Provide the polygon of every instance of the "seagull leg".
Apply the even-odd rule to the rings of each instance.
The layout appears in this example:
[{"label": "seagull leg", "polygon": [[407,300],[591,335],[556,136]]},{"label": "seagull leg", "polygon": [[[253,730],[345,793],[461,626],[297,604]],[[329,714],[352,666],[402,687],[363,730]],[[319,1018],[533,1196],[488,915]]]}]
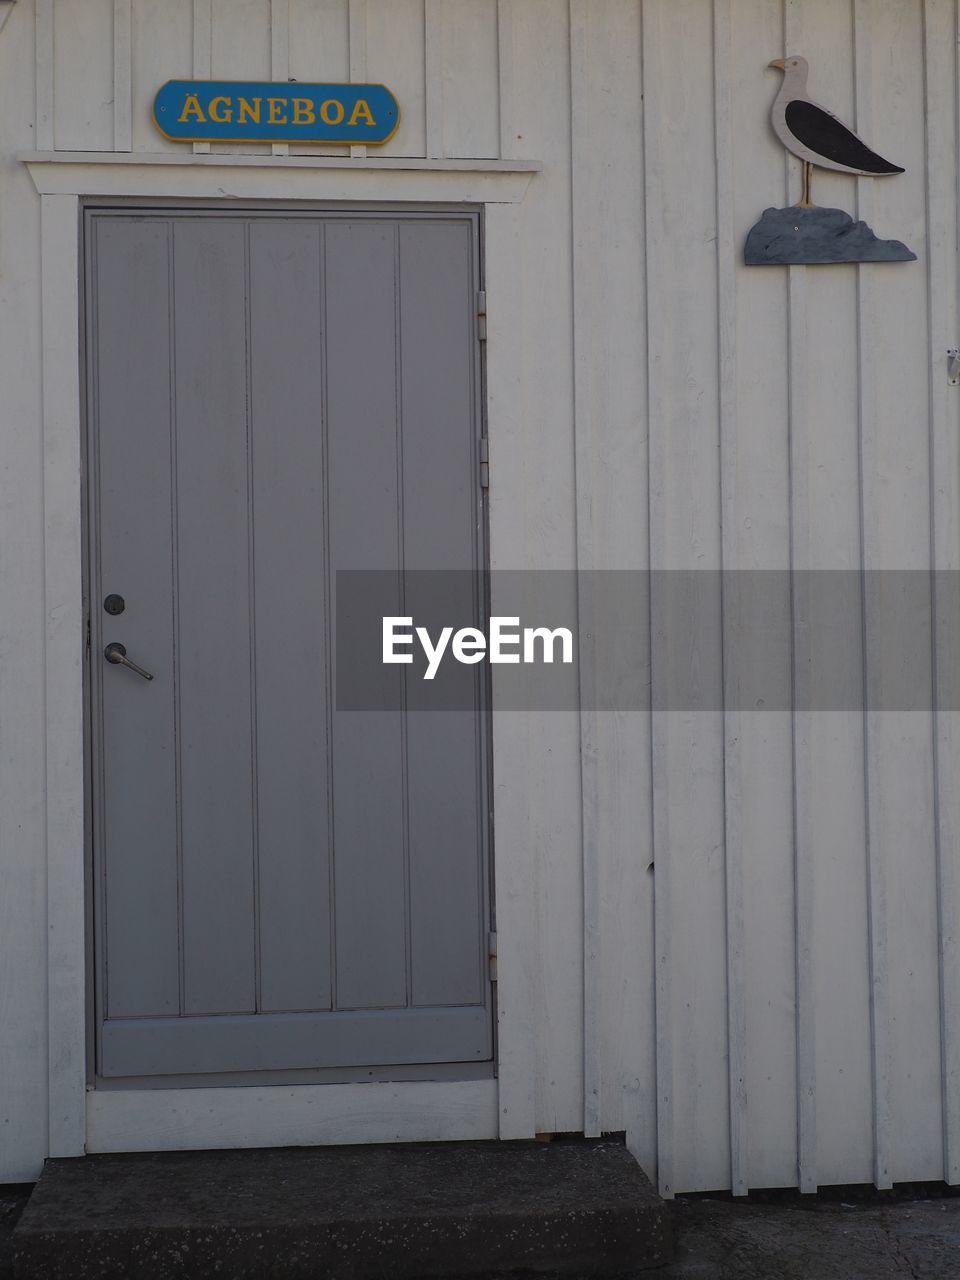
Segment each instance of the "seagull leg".
[{"label": "seagull leg", "polygon": [[812,176],[813,166],[811,162],[807,161],[802,161],[802,193],[799,207],[804,208],[813,208],[815,206],[812,200]]}]

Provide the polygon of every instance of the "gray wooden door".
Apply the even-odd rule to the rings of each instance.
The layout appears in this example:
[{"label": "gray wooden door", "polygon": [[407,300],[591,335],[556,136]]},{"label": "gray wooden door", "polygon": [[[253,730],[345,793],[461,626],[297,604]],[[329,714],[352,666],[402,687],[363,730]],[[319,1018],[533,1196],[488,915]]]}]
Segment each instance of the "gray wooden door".
[{"label": "gray wooden door", "polygon": [[[482,551],[478,469],[477,218],[473,215],[89,211],[85,223],[90,575],[96,1029],[97,1071],[106,1078],[480,1062],[493,1054],[486,951],[488,892],[482,680],[473,712],[337,711],[333,609],[337,570],[478,568]],[[119,644],[153,679],[102,657],[109,644]],[[110,595],[123,597],[123,612],[106,611]]]}]

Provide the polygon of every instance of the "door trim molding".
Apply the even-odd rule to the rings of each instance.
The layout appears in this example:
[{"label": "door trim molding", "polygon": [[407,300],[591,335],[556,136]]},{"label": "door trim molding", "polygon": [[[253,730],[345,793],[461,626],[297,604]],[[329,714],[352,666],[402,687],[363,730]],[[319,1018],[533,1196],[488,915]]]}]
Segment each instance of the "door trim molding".
[{"label": "door trim molding", "polygon": [[295,201],[459,203],[483,206],[488,326],[484,412],[492,448],[489,508],[490,568],[509,568],[523,563],[523,419],[521,398],[522,252],[519,207],[535,170],[453,168],[414,170],[223,163],[224,157],[203,157],[213,164],[87,163],[60,155],[54,163],[32,156],[29,168],[41,197],[41,240],[45,715],[49,1155],[70,1157],[91,1149],[150,1149],[168,1146],[264,1145],[289,1141],[390,1141],[434,1138],[532,1137],[536,1130],[534,1016],[539,964],[529,923],[534,911],[533,870],[529,857],[525,776],[530,767],[527,718],[499,710],[497,671],[493,679],[493,787],[497,805],[495,902],[499,956],[496,995],[498,1080],[309,1085],[87,1093],[85,864],[84,617],[82,562],[80,323],[82,250],[80,198],[130,198]]},{"label": "door trim molding", "polygon": [[138,152],[101,152],[28,150],[17,153],[17,159],[29,165],[49,163],[72,164],[135,165],[258,167],[272,169],[306,168],[323,169],[337,168],[354,172],[400,170],[422,172],[426,171],[459,173],[478,172],[529,174],[543,170],[542,162],[537,160],[506,158],[427,158],[391,156],[359,159],[342,155],[293,155],[273,156],[236,153]]},{"label": "door trim molding", "polygon": [[19,154],[40,194],[109,197],[146,197],[160,201],[171,198],[301,200],[366,202],[391,201],[425,203],[508,204],[521,202],[540,163],[527,161],[438,161],[404,160],[354,161],[333,157],[281,157],[207,154],[28,152]]}]

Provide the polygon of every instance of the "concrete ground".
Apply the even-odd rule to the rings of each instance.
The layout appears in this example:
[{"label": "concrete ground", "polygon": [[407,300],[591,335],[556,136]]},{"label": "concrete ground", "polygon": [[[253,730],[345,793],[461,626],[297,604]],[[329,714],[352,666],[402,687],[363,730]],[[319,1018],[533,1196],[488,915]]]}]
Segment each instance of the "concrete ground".
[{"label": "concrete ground", "polygon": [[[924,1280],[960,1280],[960,1198],[936,1188],[919,1187],[883,1195],[869,1191],[801,1197],[793,1193],[756,1195],[746,1200],[704,1197],[679,1197],[674,1203],[677,1260],[666,1269],[644,1273],[648,1280]],[[0,1187],[0,1280],[11,1280],[9,1237],[29,1193],[29,1188]]]},{"label": "concrete ground", "polygon": [[921,1187],[882,1195],[875,1191],[802,1197],[794,1193],[754,1196],[741,1200],[701,1197],[678,1198],[675,1203],[676,1260],[672,1265],[653,1274],[660,1280],[926,1280],[960,1280],[960,1198]]},{"label": "concrete ground", "polygon": [[20,1186],[0,1185],[0,1280],[12,1280],[12,1255],[11,1238],[13,1230],[32,1188],[28,1186]]}]

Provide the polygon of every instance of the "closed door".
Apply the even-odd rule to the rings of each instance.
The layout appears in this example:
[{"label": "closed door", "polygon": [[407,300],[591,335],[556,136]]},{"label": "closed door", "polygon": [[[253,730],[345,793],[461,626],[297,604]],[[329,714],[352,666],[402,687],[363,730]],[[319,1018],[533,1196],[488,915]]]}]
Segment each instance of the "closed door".
[{"label": "closed door", "polygon": [[[402,695],[376,711],[337,711],[336,574],[345,570],[396,570],[398,614],[406,569],[476,569],[481,563],[476,303],[479,226],[475,215],[90,211],[85,223],[93,797],[93,857],[97,1072],[104,1077],[183,1076],[479,1062],[492,1058],[487,939],[488,888],[482,679],[473,712],[417,712]],[[386,681],[413,679],[402,667],[390,667]]]}]

